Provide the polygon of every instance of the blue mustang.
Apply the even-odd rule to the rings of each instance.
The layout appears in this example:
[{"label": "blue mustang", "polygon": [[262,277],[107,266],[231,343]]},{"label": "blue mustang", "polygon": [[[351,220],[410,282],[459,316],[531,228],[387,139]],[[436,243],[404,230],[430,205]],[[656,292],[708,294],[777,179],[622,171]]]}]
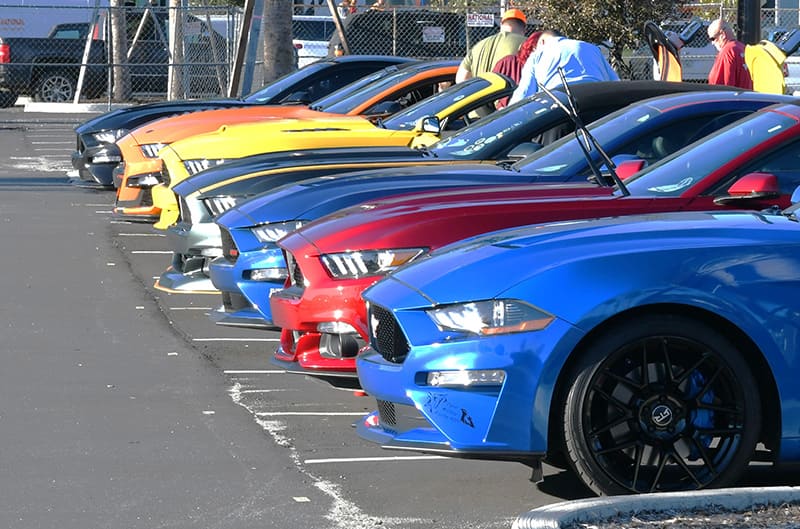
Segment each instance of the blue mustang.
[{"label": "blue mustang", "polygon": [[587,486],[599,494],[686,490],[734,484],[752,458],[783,462],[800,460],[800,356],[800,225],[792,207],[785,211],[672,213],[554,223],[494,232],[456,243],[393,273],[364,292],[369,305],[370,345],[356,360],[361,386],[377,400],[377,410],[358,422],[358,435],[390,448],[442,453],[458,457],[517,460],[531,464],[540,477],[542,460],[570,466]]}]

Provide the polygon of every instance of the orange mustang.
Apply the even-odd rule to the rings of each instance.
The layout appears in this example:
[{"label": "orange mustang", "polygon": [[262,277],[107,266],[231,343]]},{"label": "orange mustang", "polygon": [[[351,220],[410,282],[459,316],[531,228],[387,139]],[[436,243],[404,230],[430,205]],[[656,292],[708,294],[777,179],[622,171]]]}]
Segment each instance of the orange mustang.
[{"label": "orange mustang", "polygon": [[394,65],[360,79],[316,101],[309,106],[263,106],[202,111],[160,119],[133,130],[117,142],[123,161],[114,172],[117,191],[114,215],[118,218],[148,222],[157,221],[160,211],[153,203],[152,188],[162,181],[162,161],[157,155],[164,146],[193,135],[213,132],[222,126],[276,119],[314,119],[341,116],[362,116],[374,120],[391,114],[436,93],[440,83],[453,82],[459,61],[440,60],[436,61],[412,62]]}]

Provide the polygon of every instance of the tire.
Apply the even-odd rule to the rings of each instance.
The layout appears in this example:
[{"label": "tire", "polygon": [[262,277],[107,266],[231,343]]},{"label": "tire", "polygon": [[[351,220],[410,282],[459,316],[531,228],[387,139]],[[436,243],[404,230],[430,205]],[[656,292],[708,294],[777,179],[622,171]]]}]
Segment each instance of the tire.
[{"label": "tire", "polygon": [[699,321],[676,315],[651,315],[609,329],[584,349],[572,377],[567,380],[568,393],[563,401],[563,427],[565,450],[570,464],[583,482],[595,493],[605,495],[690,490],[733,485],[749,463],[760,434],[760,398],[755,380],[740,351],[720,333]]},{"label": "tire", "polygon": [[72,102],[74,98],[76,87],[76,81],[72,75],[68,72],[63,70],[51,70],[42,72],[36,85],[35,97],[37,101],[46,102]]},{"label": "tire", "polygon": [[14,105],[18,97],[17,93],[7,90],[2,90],[0,93],[0,108],[8,108]]}]

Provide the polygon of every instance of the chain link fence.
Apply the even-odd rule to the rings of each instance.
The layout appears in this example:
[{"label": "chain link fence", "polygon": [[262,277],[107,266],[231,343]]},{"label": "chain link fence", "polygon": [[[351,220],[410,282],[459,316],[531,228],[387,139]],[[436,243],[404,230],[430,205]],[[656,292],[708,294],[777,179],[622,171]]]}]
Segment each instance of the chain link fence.
[{"label": "chain link fence", "polygon": [[[205,8],[191,7],[176,9],[157,7],[92,8],[63,6],[4,6],[0,0],[0,86],[5,100],[17,95],[29,96],[39,101],[66,101],[111,98],[133,100],[164,99],[169,91],[183,98],[218,96],[226,93],[241,15],[237,8]],[[120,32],[112,31],[113,26],[121,28]]]},{"label": "chain link fence", "polygon": [[[175,97],[188,98],[226,96],[243,16],[240,8],[188,7],[176,10],[164,7],[101,8],[6,6],[0,2],[0,89],[0,105],[24,94],[43,101],[72,101],[77,93],[80,100],[139,101]],[[473,44],[499,30],[500,7],[454,8],[440,2],[433,6],[409,5],[372,8],[372,2],[341,3],[339,10],[346,37],[343,42],[325,2],[308,0],[294,5],[293,38],[299,67],[331,54],[339,47],[353,54],[387,54],[425,59],[462,57]],[[703,26],[681,50],[684,80],[704,83],[716,54]],[[710,21],[720,15],[735,23],[737,11],[718,4],[683,4],[671,20],[662,21],[662,26],[680,33],[690,20]],[[762,9],[762,38],[774,40],[789,29],[800,27],[800,9]],[[646,44],[626,54],[635,79],[654,78],[654,62]],[[253,91],[263,86],[263,43],[259,43],[253,64],[249,64]],[[788,57],[788,91],[800,90],[800,56]],[[528,34],[537,29],[535,21],[536,2],[517,1],[513,3],[529,16]],[[268,30],[268,22],[262,17],[261,35]],[[112,32],[112,26],[124,28],[124,32]],[[405,4],[433,4],[417,0]]]}]

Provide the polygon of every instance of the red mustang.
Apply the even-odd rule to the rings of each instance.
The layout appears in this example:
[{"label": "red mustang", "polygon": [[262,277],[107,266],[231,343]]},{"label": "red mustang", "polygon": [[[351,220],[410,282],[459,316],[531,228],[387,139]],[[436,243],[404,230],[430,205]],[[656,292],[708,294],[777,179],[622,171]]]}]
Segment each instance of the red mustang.
[{"label": "red mustang", "polygon": [[281,240],[289,269],[289,285],[269,298],[273,321],[282,328],[281,344],[272,361],[290,371],[316,376],[340,387],[358,388],[354,358],[369,336],[365,305],[360,295],[363,290],[397,267],[445,245],[476,235],[509,227],[564,220],[658,212],[727,209],[763,209],[773,206],[788,207],[791,192],[800,184],[800,105],[780,104],[766,108],[644,170],[615,188],[597,186],[597,193],[586,197],[586,186],[552,185],[508,185],[411,194],[362,204],[313,221]]}]

